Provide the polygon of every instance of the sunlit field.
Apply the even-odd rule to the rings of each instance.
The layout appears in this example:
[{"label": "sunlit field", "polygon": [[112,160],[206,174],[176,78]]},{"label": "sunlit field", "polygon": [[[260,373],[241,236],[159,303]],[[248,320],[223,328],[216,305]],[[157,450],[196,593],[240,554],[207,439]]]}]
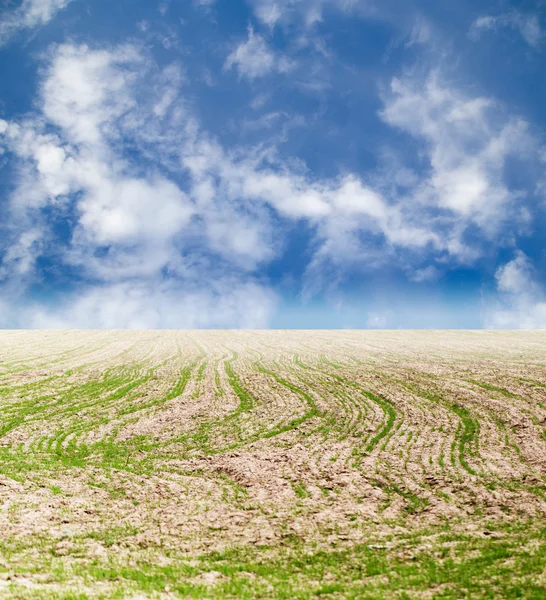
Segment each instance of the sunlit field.
[{"label": "sunlit field", "polygon": [[9,332],[0,333],[0,597],[18,598],[546,598],[546,332],[100,332]]}]

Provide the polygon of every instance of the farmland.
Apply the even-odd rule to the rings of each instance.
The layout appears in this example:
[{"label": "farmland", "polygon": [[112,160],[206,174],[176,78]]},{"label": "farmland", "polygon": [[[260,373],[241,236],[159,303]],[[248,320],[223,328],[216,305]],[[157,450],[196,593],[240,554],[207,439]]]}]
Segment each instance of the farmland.
[{"label": "farmland", "polygon": [[546,332],[246,332],[104,331],[54,332],[9,331],[0,333],[0,598],[544,598],[546,594]]}]

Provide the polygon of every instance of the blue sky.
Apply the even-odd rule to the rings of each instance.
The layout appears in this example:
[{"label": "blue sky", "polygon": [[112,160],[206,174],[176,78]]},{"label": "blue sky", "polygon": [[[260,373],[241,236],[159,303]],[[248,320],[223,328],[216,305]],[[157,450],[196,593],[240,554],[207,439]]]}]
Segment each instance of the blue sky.
[{"label": "blue sky", "polygon": [[544,2],[380,0],[7,0],[0,10],[0,328],[546,328],[546,6]]}]

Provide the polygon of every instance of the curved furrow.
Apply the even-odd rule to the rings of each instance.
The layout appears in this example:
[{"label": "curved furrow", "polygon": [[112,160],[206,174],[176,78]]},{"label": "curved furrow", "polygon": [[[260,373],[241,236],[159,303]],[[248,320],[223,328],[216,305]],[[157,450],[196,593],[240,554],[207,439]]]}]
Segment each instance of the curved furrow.
[{"label": "curved furrow", "polygon": [[[507,571],[522,572],[513,559],[516,552],[540,589],[543,564],[534,524],[546,517],[546,383],[544,374],[546,333],[488,332],[268,332],[264,331],[134,332],[50,332],[37,350],[38,332],[9,333],[0,347],[0,471],[1,582],[5,569],[14,587],[23,573],[33,594],[68,596],[83,580],[90,590],[100,579],[103,597],[156,594],[208,597],[243,589],[230,578],[245,578],[245,597],[268,596],[268,578],[282,586],[269,564],[293,564],[298,578],[312,569],[316,583],[301,595],[345,595],[345,588],[325,587],[332,572],[332,549],[340,553],[339,569],[354,569],[355,582],[384,582],[367,588],[387,597],[393,559],[402,574],[414,569],[406,584],[411,596],[413,583],[431,564],[434,574],[420,592],[448,596],[456,589],[450,574],[442,588],[435,578],[464,565],[498,565]],[[35,570],[52,573],[54,587],[48,588],[35,578]],[[233,554],[244,551],[257,558],[253,566],[245,560],[233,565]],[[141,583],[148,564],[153,562],[154,576]],[[297,597],[298,587],[286,588],[286,596]],[[528,587],[519,595],[532,597]]]}]

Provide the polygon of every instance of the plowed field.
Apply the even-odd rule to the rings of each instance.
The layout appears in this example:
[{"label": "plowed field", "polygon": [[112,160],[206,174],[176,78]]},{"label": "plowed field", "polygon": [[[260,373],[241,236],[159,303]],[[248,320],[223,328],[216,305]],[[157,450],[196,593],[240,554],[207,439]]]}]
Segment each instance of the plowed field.
[{"label": "plowed field", "polygon": [[0,332],[0,598],[546,598],[546,332],[51,332]]}]

